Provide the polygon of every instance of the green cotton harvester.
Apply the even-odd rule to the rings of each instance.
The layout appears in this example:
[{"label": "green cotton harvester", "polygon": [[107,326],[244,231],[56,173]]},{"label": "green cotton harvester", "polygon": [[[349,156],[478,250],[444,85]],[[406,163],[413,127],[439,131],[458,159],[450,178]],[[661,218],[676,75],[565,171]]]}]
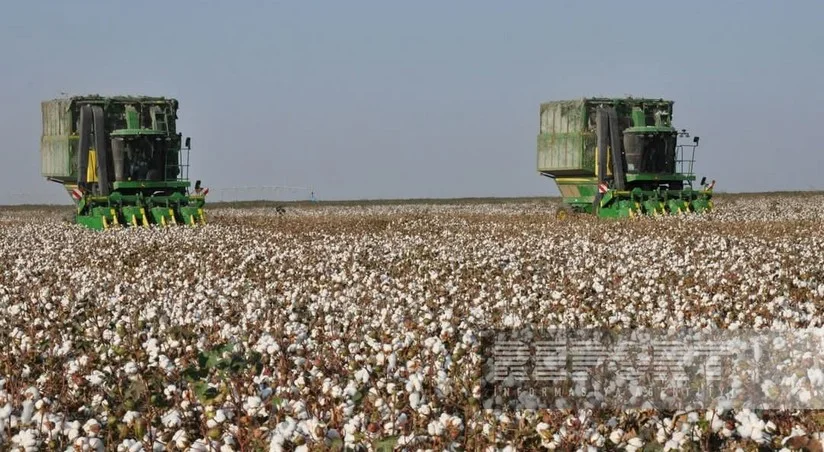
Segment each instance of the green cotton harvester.
[{"label": "green cotton harvester", "polygon": [[604,217],[629,217],[639,215],[665,215],[692,212],[700,213],[711,211],[713,207],[712,192],[715,182],[706,185],[706,178],[702,179],[699,190],[693,187],[695,152],[699,140],[697,136],[685,144],[677,144],[678,138],[690,138],[688,132],[672,127],[673,101],[647,98],[584,98],[579,100],[545,102],[540,107],[540,122],[537,149],[537,169],[540,174],[554,179],[562,196],[563,206],[559,211],[559,216],[565,216],[569,212],[581,212]]},{"label": "green cotton harvester", "polygon": [[105,97],[93,95],[56,99],[42,102],[41,175],[48,180],[62,184],[75,204],[73,222],[94,229],[134,226],[140,227],[205,224],[204,205],[208,189],[202,189],[198,180],[192,190],[188,177],[190,138],[183,139],[176,129],[178,101],[169,97],[119,96]]}]

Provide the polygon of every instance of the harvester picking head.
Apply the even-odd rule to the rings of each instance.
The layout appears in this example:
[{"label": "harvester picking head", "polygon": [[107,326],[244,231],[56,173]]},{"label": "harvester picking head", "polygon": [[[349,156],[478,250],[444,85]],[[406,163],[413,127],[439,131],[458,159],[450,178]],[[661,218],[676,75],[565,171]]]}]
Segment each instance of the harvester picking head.
[{"label": "harvester picking head", "polygon": [[74,222],[93,229],[107,229],[111,227],[139,227],[205,224],[204,204],[208,189],[202,189],[198,180],[192,192],[188,175],[190,138],[183,139],[176,129],[178,101],[170,98],[139,96],[78,96],[42,102],[43,129],[41,139],[41,175],[64,186],[75,205]]},{"label": "harvester picking head", "polygon": [[639,215],[661,215],[708,212],[713,209],[712,193],[715,181],[708,185],[703,178],[699,189],[692,187],[695,180],[693,168],[699,137],[695,137],[687,144],[677,144],[678,138],[690,138],[689,134],[685,129],[679,130],[672,126],[673,101],[645,98],[585,98],[580,100],[548,102],[541,104],[537,154],[537,169],[540,174],[554,179],[561,193],[564,206],[562,213],[570,211],[590,213],[603,217],[629,217]]}]

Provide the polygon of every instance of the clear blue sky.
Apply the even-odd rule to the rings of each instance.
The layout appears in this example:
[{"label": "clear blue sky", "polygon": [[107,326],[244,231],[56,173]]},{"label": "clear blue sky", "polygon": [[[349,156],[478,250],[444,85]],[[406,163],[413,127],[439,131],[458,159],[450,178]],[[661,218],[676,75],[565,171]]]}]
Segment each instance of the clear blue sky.
[{"label": "clear blue sky", "polygon": [[824,148],[823,2],[729,1],[650,2],[634,1],[457,1],[443,2],[329,1],[123,2],[75,0],[63,2],[9,2],[0,18],[0,134],[5,162],[0,168],[0,202],[14,202],[15,193],[29,193],[28,201],[69,203],[66,192],[39,174],[40,102],[67,93],[167,95],[181,101],[179,129],[193,139],[191,176],[211,187],[290,184],[314,186],[320,199],[423,197],[556,195],[555,184],[535,172],[539,102],[595,95],[657,96],[676,100],[676,125],[702,137],[697,172],[718,180],[717,188],[726,191],[821,189]]}]

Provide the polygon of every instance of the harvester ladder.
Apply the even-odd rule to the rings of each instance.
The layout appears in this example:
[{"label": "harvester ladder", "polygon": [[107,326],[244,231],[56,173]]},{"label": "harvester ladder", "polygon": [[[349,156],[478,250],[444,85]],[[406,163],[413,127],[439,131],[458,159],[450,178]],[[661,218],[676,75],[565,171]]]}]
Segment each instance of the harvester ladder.
[{"label": "harvester ladder", "polygon": [[189,149],[178,149],[176,158],[173,153],[169,153],[166,160],[166,172],[167,176],[170,172],[169,170],[176,167],[179,171],[176,177],[172,178],[178,180],[188,180],[189,158]]},{"label": "harvester ladder", "polygon": [[[686,145],[682,144],[677,146],[677,150],[676,163],[678,172],[681,174],[692,177],[694,173],[693,169],[695,160],[695,149],[698,145]],[[686,148],[690,148],[688,152]],[[689,157],[687,154],[689,152]]]}]

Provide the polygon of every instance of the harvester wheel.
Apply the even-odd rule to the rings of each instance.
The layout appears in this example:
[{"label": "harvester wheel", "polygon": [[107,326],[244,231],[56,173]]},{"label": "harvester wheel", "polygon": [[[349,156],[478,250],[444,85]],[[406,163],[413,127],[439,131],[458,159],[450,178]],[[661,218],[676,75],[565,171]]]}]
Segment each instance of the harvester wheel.
[{"label": "harvester wheel", "polygon": [[560,220],[564,220],[568,218],[573,214],[572,209],[568,206],[564,205],[557,208],[555,213],[556,219]]},{"label": "harvester wheel", "polygon": [[63,217],[64,222],[68,224],[75,224],[76,222],[76,216],[77,216],[76,212],[70,212],[66,214]]}]

